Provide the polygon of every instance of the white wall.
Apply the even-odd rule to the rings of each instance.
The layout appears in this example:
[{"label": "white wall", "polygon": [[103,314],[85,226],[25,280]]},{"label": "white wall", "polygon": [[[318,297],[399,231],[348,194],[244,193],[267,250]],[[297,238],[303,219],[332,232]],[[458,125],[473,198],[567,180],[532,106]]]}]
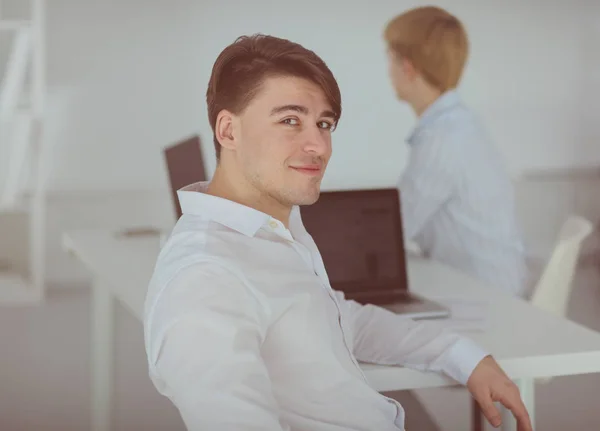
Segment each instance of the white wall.
[{"label": "white wall", "polygon": [[600,114],[597,108],[598,101],[600,100],[600,51],[597,46],[600,41],[600,1],[590,2],[588,12],[585,16],[585,20],[583,25],[584,31],[581,43],[586,57],[582,81],[584,84],[584,90],[582,96],[583,126],[582,128],[585,141],[589,143],[589,147],[593,153],[587,153],[596,161],[600,150]]},{"label": "white wall", "polygon": [[[324,182],[324,188],[366,187],[395,184],[405,161],[404,139],[413,124],[413,114],[395,100],[387,79],[382,31],[386,21],[402,10],[425,2],[390,0],[373,2],[317,1],[296,2],[256,0],[250,2],[129,0],[96,2],[91,0],[49,0],[49,82],[58,88],[50,102],[62,107],[49,122],[54,124],[52,168],[50,190],[154,190],[167,188],[160,150],[166,145],[197,131],[203,137],[211,173],[214,166],[210,129],[207,121],[204,94],[213,62],[220,51],[240,34],[262,32],[289,38],[314,50],[326,60],[338,79],[343,94],[344,114],[334,139],[334,156]],[[582,104],[583,98],[600,92],[600,83],[591,66],[598,68],[600,55],[591,38],[599,35],[596,22],[591,18],[594,6],[589,1],[482,2],[475,0],[442,0],[437,3],[458,14],[465,22],[472,40],[472,56],[465,74],[463,96],[484,116],[513,172],[537,168],[600,164],[598,123],[591,105]]]}]

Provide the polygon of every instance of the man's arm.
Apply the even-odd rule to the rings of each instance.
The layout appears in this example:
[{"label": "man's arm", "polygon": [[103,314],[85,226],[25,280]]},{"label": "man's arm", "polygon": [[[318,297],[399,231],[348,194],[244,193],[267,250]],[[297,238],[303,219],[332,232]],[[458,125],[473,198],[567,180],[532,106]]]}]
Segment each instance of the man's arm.
[{"label": "man's arm", "polygon": [[280,431],[290,429],[280,422],[278,407],[272,393],[270,378],[260,353],[260,347],[265,335],[268,310],[257,296],[234,275],[214,264],[197,264],[184,270],[172,280],[159,297],[152,315],[148,331],[151,372],[159,382],[159,390],[170,398],[179,411],[188,429],[193,430],[235,429],[242,431]]},{"label": "man's arm", "polygon": [[369,305],[362,305],[354,301],[344,299],[343,293],[336,290],[335,294],[343,310],[346,320],[350,323],[354,338],[354,355],[359,361],[384,365],[400,365],[425,371],[442,372],[465,386],[476,365],[489,354],[469,339],[450,332],[434,321],[417,321],[398,315],[380,307]]},{"label": "man's arm", "polygon": [[501,417],[493,402],[498,401],[512,411],[517,421],[519,430],[532,431],[531,421],[516,386],[508,377],[489,354],[472,341],[444,329],[434,322],[423,321],[417,322],[379,307],[368,305],[362,305],[354,301],[345,300],[342,292],[335,292],[341,308],[354,333],[354,354],[359,361],[386,365],[400,365],[421,370],[442,372],[467,387],[479,404],[490,423],[496,427],[501,425]]},{"label": "man's arm", "polygon": [[399,184],[404,235],[406,240],[411,240],[415,238],[430,219],[451,197],[456,186],[458,171],[459,150],[454,143],[454,139],[451,133],[444,135],[438,131],[432,129],[422,141],[415,144],[411,151],[408,163]]}]

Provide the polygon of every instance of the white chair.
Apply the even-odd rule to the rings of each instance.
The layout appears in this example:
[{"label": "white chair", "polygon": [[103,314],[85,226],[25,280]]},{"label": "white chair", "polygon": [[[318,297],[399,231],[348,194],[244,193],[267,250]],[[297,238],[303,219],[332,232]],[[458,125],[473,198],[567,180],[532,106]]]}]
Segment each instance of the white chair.
[{"label": "white chair", "polygon": [[[593,223],[582,217],[573,215],[568,218],[560,229],[556,244],[542,274],[533,291],[530,301],[534,306],[544,310],[558,317],[566,318],[567,310],[572,290],[574,277],[582,244],[585,239],[593,230]],[[550,382],[553,378],[539,378],[520,385],[522,399],[532,398],[535,390],[535,383],[544,384]],[[533,422],[535,416],[533,411],[528,411]],[[530,402],[530,406],[534,404]]]},{"label": "white chair", "polygon": [[[593,230],[593,224],[585,218],[577,216],[570,216],[563,225],[559,233],[556,245],[544,270],[533,291],[530,302],[535,306],[559,317],[566,317],[573,285],[572,281],[574,276],[581,248],[583,242]],[[535,383],[548,383],[553,378],[537,378]]]},{"label": "white chair", "polygon": [[534,289],[530,300],[533,305],[560,317],[565,317],[572,288],[572,283],[581,247],[584,240],[593,230],[593,224],[586,219],[578,216],[570,216],[562,226],[554,249],[543,272]]},{"label": "white chair", "polygon": [[[582,217],[573,215],[566,220],[560,229],[555,246],[542,274],[534,288],[530,300],[532,305],[560,317],[566,317],[567,309],[573,284],[573,280],[582,244],[585,239],[593,230],[593,223]],[[472,427],[473,431],[483,430],[483,425],[481,413],[478,405],[473,399],[473,420]],[[523,399],[531,398],[535,390],[534,381],[520,382],[519,388]],[[552,378],[535,379],[535,383],[548,383]],[[535,417],[534,411],[529,410],[530,416],[533,422]],[[508,412],[504,411],[504,420],[510,420]],[[528,405],[534,405],[530,401]]]}]

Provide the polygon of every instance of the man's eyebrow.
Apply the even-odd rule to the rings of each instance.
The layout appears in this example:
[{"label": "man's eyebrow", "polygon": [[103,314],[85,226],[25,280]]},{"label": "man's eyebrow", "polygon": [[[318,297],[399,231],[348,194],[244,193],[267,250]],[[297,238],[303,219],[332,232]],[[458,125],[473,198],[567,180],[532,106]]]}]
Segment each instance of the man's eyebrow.
[{"label": "man's eyebrow", "polygon": [[[291,104],[286,105],[278,106],[271,110],[271,115],[277,115],[283,113],[287,111],[292,111],[300,113],[307,115],[309,111],[307,107],[301,105]],[[337,119],[337,115],[333,111],[329,110],[326,110],[321,113],[320,117],[327,117],[333,119]]]},{"label": "man's eyebrow", "polygon": [[320,117],[325,117],[337,120],[337,116],[333,111],[329,110],[326,110],[321,113]]},{"label": "man's eyebrow", "polygon": [[288,104],[288,105],[277,106],[271,110],[271,115],[275,115],[280,114],[287,111],[291,111],[298,112],[304,114],[308,114],[308,110],[305,106],[292,104]]}]

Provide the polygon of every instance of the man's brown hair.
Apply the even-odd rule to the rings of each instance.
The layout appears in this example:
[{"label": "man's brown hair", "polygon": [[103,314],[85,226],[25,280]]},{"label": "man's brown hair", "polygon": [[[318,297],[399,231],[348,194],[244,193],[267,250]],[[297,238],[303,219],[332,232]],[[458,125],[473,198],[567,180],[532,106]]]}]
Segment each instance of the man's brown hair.
[{"label": "man's brown hair", "polygon": [[384,32],[384,37],[390,50],[398,57],[408,59],[425,80],[443,92],[456,87],[460,81],[469,52],[469,43],[466,31],[460,20],[443,9],[433,6],[415,8],[397,16],[388,23]]},{"label": "man's brown hair", "polygon": [[321,88],[335,115],[336,125],[341,115],[341,94],[336,80],[333,74],[321,58],[313,52],[296,43],[284,39],[262,34],[256,34],[249,36],[241,36],[223,50],[214,63],[206,95],[209,121],[212,129],[216,155],[219,161],[221,146],[216,137],[215,131],[217,116],[221,110],[226,109],[237,115],[241,114],[255,96],[267,78],[279,76],[291,76],[307,79]]}]

